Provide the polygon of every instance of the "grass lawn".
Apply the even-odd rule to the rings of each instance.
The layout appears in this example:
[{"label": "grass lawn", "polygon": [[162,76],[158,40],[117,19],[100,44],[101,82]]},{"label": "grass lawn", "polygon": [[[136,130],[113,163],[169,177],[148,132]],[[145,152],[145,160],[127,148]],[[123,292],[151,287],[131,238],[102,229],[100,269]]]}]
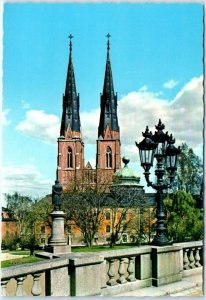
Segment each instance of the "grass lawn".
[{"label": "grass lawn", "polygon": [[92,248],[84,247],[72,247],[72,252],[92,252],[105,251],[112,250],[110,251],[115,250],[126,249],[128,248],[137,247],[137,245],[116,245],[112,248],[109,247],[109,245],[107,246],[93,246]]},{"label": "grass lawn", "polygon": [[[4,268],[13,266],[21,264],[30,263],[36,262],[44,260],[44,259],[33,256],[30,256],[30,251],[28,250],[16,250],[14,251],[9,251],[10,254],[15,255],[28,255],[27,257],[17,258],[19,259],[14,259],[3,261],[1,263],[1,267]],[[137,245],[116,245],[112,248],[109,247],[109,245],[104,246],[98,245],[100,246],[93,246],[92,248],[84,247],[72,247],[72,252],[93,252],[113,250],[125,249],[135,247],[137,247]],[[35,252],[39,252],[42,250],[38,250],[34,252],[35,255]]]},{"label": "grass lawn", "polygon": [[15,255],[30,255],[30,251],[28,250],[12,250],[14,251],[9,251],[10,254]]},{"label": "grass lawn", "polygon": [[13,266],[27,263],[31,263],[41,261],[45,259],[34,257],[36,256],[27,256],[29,257],[24,257],[16,259],[9,260],[3,261],[1,263],[1,268],[4,268]]}]

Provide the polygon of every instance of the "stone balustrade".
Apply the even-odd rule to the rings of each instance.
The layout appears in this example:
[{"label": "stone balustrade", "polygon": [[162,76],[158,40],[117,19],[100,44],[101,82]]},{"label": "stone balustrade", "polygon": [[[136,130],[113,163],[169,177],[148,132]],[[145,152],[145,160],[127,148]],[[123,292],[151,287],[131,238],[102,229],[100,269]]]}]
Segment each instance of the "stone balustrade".
[{"label": "stone balustrade", "polygon": [[87,296],[98,295],[109,296],[128,291],[136,290],[139,288],[151,286],[157,286],[181,280],[183,276],[188,276],[196,272],[202,272],[202,263],[203,241],[185,243],[178,243],[171,246],[158,247],[154,246],[133,247],[128,249],[105,251],[89,253],[72,253],[40,262],[15,266],[16,267],[3,268],[1,273],[1,296],[7,296]]},{"label": "stone balustrade", "polygon": [[127,249],[109,251],[101,252],[104,257],[104,275],[102,278],[102,290],[101,294],[107,296],[105,295],[110,295],[117,294],[123,291],[130,291],[142,287],[152,286],[151,270],[152,270],[151,258],[152,248],[151,246],[142,246],[142,247]]},{"label": "stone balustrade", "polygon": [[183,258],[182,260],[183,276],[188,276],[193,273],[200,270],[201,267],[202,269],[203,261],[203,242],[201,241],[196,241],[192,242],[182,243],[178,243],[182,248],[182,254]]},{"label": "stone balustrade", "polygon": [[[60,271],[65,268],[68,268],[69,262],[68,258],[56,258],[51,260],[15,266],[13,267],[3,268],[1,274],[1,296],[27,296],[25,295],[34,296],[43,296],[52,294],[51,278],[51,274],[52,270],[58,270]],[[13,292],[9,294],[7,287],[10,283],[11,280],[13,288],[9,289]],[[44,283],[40,284],[41,277],[44,277]],[[28,292],[28,284],[30,287]],[[28,283],[28,277],[30,277]]]}]

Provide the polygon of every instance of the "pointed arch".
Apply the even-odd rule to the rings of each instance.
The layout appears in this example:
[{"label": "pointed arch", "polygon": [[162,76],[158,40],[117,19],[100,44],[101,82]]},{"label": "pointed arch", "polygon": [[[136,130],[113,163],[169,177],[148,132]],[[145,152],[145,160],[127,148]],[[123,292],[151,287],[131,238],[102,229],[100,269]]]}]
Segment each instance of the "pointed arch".
[{"label": "pointed arch", "polygon": [[106,168],[112,168],[112,151],[110,147],[108,146],[107,145],[106,158]]},{"label": "pointed arch", "polygon": [[67,164],[68,168],[73,168],[73,155],[72,148],[70,147],[68,147],[67,158]]}]

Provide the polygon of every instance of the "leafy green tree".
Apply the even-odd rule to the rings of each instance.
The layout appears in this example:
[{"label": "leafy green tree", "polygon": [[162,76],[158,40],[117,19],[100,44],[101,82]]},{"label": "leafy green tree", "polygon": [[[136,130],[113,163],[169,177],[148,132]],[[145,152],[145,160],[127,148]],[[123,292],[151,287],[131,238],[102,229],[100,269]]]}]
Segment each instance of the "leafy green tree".
[{"label": "leafy green tree", "polygon": [[37,213],[37,218],[39,223],[42,223],[52,228],[52,221],[50,215],[50,214],[53,209],[52,200],[52,196],[50,195],[48,195],[38,201],[35,201],[34,208]]},{"label": "leafy green tree", "polygon": [[38,226],[42,223],[48,222],[49,224],[49,219],[48,215],[52,207],[51,202],[48,198],[44,201],[33,201],[29,196],[23,196],[16,192],[13,194],[6,194],[5,196],[7,204],[7,208],[12,211],[17,221],[18,230],[19,238],[19,243],[22,249],[30,249],[30,255],[33,255],[34,249],[38,243],[38,235],[37,230]]},{"label": "leafy green tree", "polygon": [[10,235],[6,235],[4,239],[2,240],[1,247],[3,249],[7,249],[11,251],[12,250],[16,250],[17,246],[19,243],[19,237],[15,234],[8,234]]},{"label": "leafy green tree", "polygon": [[175,181],[173,185],[173,191],[180,190],[184,191],[193,195],[200,195],[201,187],[203,179],[203,164],[200,158],[194,153],[193,149],[189,147],[186,143],[183,143],[181,152],[178,163],[177,175]]},{"label": "leafy green tree", "polygon": [[196,202],[192,196],[192,195],[183,191],[177,191],[168,198],[165,199],[164,202],[167,215],[167,226],[168,234],[169,238],[175,242],[182,242],[186,241],[199,240],[203,238],[203,211],[197,208],[196,207]]},{"label": "leafy green tree", "polygon": [[25,217],[31,205],[32,201],[28,196],[23,196],[16,192],[11,195],[12,194],[7,194],[6,193],[5,198],[7,205],[7,209],[9,209],[15,216],[15,217],[17,220],[18,231],[20,235],[23,233],[25,226]]}]

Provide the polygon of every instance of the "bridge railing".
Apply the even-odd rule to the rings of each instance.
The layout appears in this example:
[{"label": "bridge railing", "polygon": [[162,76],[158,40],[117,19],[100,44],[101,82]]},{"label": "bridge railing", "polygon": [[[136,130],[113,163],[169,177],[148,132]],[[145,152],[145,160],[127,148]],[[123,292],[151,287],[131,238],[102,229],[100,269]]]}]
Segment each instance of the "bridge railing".
[{"label": "bridge railing", "polygon": [[171,246],[157,247],[153,246],[133,247],[128,249],[105,251],[89,253],[72,253],[59,257],[35,263],[20,265],[1,269],[1,296],[73,296],[112,295],[153,285],[157,286],[168,283],[181,280],[183,276],[188,276],[197,272],[202,272],[203,256],[203,241],[195,241],[186,243],[178,243]]},{"label": "bridge railing", "polygon": [[1,296],[25,296],[27,295],[32,296],[43,296],[52,294],[52,289],[51,272],[52,270],[61,272],[63,270],[68,269],[69,262],[68,258],[55,258],[55,259],[34,263],[24,264],[12,267],[4,268],[1,271]]},{"label": "bridge railing", "polygon": [[199,268],[202,268],[203,264],[203,242],[201,241],[192,241],[194,242],[191,242],[179,243],[175,245],[180,245],[182,248],[182,253],[183,259],[182,257],[183,271],[183,276],[187,276],[199,270]]}]

